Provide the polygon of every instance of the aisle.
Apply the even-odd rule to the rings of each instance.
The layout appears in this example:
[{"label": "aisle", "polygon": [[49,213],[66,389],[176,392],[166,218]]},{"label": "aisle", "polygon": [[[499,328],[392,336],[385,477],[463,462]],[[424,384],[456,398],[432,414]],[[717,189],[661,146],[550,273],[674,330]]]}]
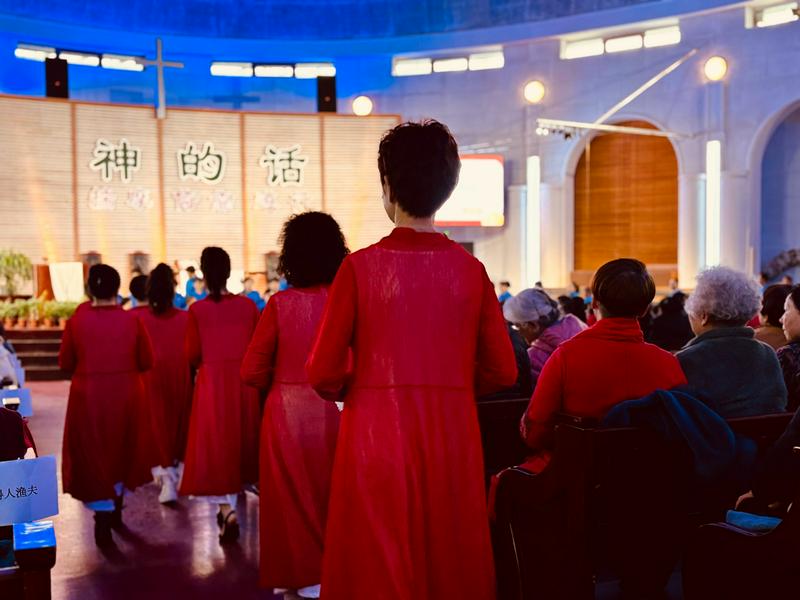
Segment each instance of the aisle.
[{"label": "aisle", "polygon": [[[52,574],[53,600],[78,600],[177,599],[181,598],[204,599],[271,600],[273,595],[257,589],[258,534],[258,503],[256,497],[248,494],[238,513],[242,528],[242,537],[238,546],[223,548],[219,545],[213,507],[183,499],[176,508],[164,507],[157,502],[158,491],[154,485],[149,485],[126,497],[124,515],[127,531],[114,535],[118,543],[118,553],[103,556],[93,542],[93,514],[69,496],[61,494],[59,498],[60,514],[54,519],[58,544],[57,562]],[[54,453],[58,459],[60,480],[61,443],[69,382],[30,382],[36,415],[29,422],[41,455]]]}]

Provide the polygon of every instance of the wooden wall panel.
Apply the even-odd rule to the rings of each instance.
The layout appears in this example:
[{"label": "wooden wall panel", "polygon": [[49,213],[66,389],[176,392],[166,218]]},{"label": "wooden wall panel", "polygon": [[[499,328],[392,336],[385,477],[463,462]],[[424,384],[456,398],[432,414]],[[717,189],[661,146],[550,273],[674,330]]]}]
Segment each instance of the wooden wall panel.
[{"label": "wooden wall panel", "polygon": [[[619,134],[596,136],[580,159],[575,176],[575,271],[592,271],[609,260],[621,257],[635,257],[650,265],[659,265],[674,268],[677,262],[678,171],[676,156],[670,142],[665,138]],[[634,121],[621,124],[627,126],[653,128],[648,122]]]},{"label": "wooden wall panel", "polygon": [[[320,142],[321,126],[320,118],[315,115],[276,115],[251,113],[244,116],[247,203],[248,217],[247,221],[250,252],[248,266],[252,271],[262,271],[266,269],[264,253],[279,250],[278,238],[283,224],[291,214],[308,210],[322,210],[322,158]],[[281,152],[300,146],[291,156],[306,160],[289,164],[285,154],[279,164],[281,172],[275,182],[271,168],[260,164],[270,145]],[[303,181],[296,184],[279,177],[284,173],[282,169],[300,167]],[[295,173],[285,173],[290,180]]]},{"label": "wooden wall panel", "polygon": [[359,119],[345,116],[325,115],[322,119],[323,125],[325,172],[325,190],[326,208],[337,220],[345,233],[350,249],[354,251],[374,243],[389,233],[392,226],[385,213],[381,200],[381,189],[377,164],[378,144],[383,133],[398,123],[398,118],[390,116]]},{"label": "wooden wall panel", "polygon": [[[101,253],[103,260],[119,270],[122,280],[122,289],[126,290],[130,275],[127,256],[136,250],[151,254],[151,268],[160,257],[153,255],[155,249],[160,247],[159,182],[159,164],[156,121],[151,108],[82,104],[77,104],[75,108],[77,139],[77,188],[80,252],[96,251]],[[138,150],[138,170],[129,170],[129,182],[123,181],[122,171],[112,169],[110,181],[103,181],[104,171],[93,170],[89,165],[95,161],[95,150],[101,138],[118,147],[122,140],[127,140],[130,149]]]},{"label": "wooden wall panel", "polygon": [[0,193],[0,221],[4,225],[0,239],[0,248],[10,247],[26,254],[33,262],[42,262],[45,258],[52,262],[74,260],[71,137],[70,104],[66,102],[50,102],[11,98],[0,98],[0,151],[3,157],[3,181]]},{"label": "wooden wall panel", "polygon": [[[202,249],[206,246],[220,246],[229,252],[234,269],[242,268],[244,257],[242,226],[242,181],[240,143],[240,118],[239,114],[205,111],[171,110],[163,124],[162,161],[164,172],[164,201],[167,255],[169,260],[199,260]],[[212,182],[208,181],[216,174],[214,165],[209,165],[208,178],[181,179],[178,154],[180,150],[186,151],[188,143],[194,143],[194,154],[202,158],[207,143],[210,154],[218,154],[224,157],[224,171]]]}]

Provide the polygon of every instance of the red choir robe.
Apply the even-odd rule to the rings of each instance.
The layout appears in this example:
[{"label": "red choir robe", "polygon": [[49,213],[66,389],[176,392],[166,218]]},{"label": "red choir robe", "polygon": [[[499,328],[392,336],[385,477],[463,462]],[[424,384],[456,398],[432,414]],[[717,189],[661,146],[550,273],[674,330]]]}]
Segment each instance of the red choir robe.
[{"label": "red choir robe", "polygon": [[130,490],[149,480],[149,473],[143,480],[135,468],[130,449],[136,446],[137,425],[144,410],[143,386],[141,374],[152,366],[153,358],[150,341],[139,320],[118,306],[85,307],[68,320],[61,344],[59,363],[62,369],[72,374],[63,440],[62,476],[64,492],[84,502],[111,499],[116,496],[114,485],[121,481]]},{"label": "red choir robe", "polygon": [[242,365],[242,376],[246,383],[269,391],[262,420],[260,456],[260,580],[263,587],[296,589],[320,583],[325,523],[340,412],[333,403],[324,401],[308,384],[305,366],[327,298],[327,286],[303,289],[292,289],[276,294],[269,300]]},{"label": "red choir robe", "polygon": [[240,375],[242,360],[257,323],[259,315],[255,304],[247,298],[225,294],[217,303],[209,297],[192,304],[188,312],[189,316],[186,339],[186,350],[190,363],[198,368],[195,384],[180,493],[184,495],[215,496],[239,493],[245,483],[255,483],[258,479],[258,454],[260,410],[258,391],[244,384]]},{"label": "red choir robe", "polygon": [[186,444],[193,389],[190,364],[186,352],[185,343],[189,314],[171,307],[164,313],[156,314],[147,307],[137,307],[131,311],[139,317],[152,343],[154,355],[154,367],[144,375],[147,425],[150,433],[150,446],[145,455],[149,460],[149,466],[171,467],[183,459]]},{"label": "red choir robe", "polygon": [[329,299],[307,367],[310,383],[324,398],[344,400],[331,487],[323,563],[322,594],[328,600],[393,600],[457,598],[488,600],[495,597],[494,569],[489,534],[481,443],[475,401],[476,393],[488,393],[513,386],[517,373],[515,357],[494,290],[481,263],[443,235],[398,228],[380,242],[346,258],[331,288]]}]

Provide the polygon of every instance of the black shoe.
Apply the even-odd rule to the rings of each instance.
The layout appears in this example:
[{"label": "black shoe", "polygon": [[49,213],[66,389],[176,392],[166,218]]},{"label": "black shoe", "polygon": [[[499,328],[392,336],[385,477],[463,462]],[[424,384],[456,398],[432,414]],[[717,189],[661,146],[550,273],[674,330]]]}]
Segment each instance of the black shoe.
[{"label": "black shoe", "polygon": [[115,497],[114,504],[114,510],[111,514],[111,527],[115,529],[120,529],[124,527],[124,524],[122,519],[123,501],[123,496],[122,495]]},{"label": "black shoe", "polygon": [[112,526],[113,514],[110,512],[103,511],[101,512],[95,512],[94,516],[95,522],[95,528],[94,532],[96,545],[101,548],[106,548],[114,546],[114,541],[112,535]]},{"label": "black shoe", "polygon": [[217,524],[220,529],[223,527],[224,519],[223,513],[219,510],[216,516]]},{"label": "black shoe", "polygon": [[231,511],[223,520],[220,530],[219,538],[220,544],[224,544],[235,543],[238,539],[240,535],[240,531],[238,523],[230,520],[232,515],[235,515],[235,511]]}]

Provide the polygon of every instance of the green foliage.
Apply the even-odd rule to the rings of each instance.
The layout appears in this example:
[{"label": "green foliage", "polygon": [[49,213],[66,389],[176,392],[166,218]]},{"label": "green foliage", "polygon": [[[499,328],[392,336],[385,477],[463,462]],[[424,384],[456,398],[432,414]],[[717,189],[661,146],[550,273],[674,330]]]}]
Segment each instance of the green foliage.
[{"label": "green foliage", "polygon": [[31,262],[26,255],[9,249],[0,251],[0,282],[3,290],[6,295],[11,296],[15,295],[22,283],[32,280],[33,271],[33,267]]}]

